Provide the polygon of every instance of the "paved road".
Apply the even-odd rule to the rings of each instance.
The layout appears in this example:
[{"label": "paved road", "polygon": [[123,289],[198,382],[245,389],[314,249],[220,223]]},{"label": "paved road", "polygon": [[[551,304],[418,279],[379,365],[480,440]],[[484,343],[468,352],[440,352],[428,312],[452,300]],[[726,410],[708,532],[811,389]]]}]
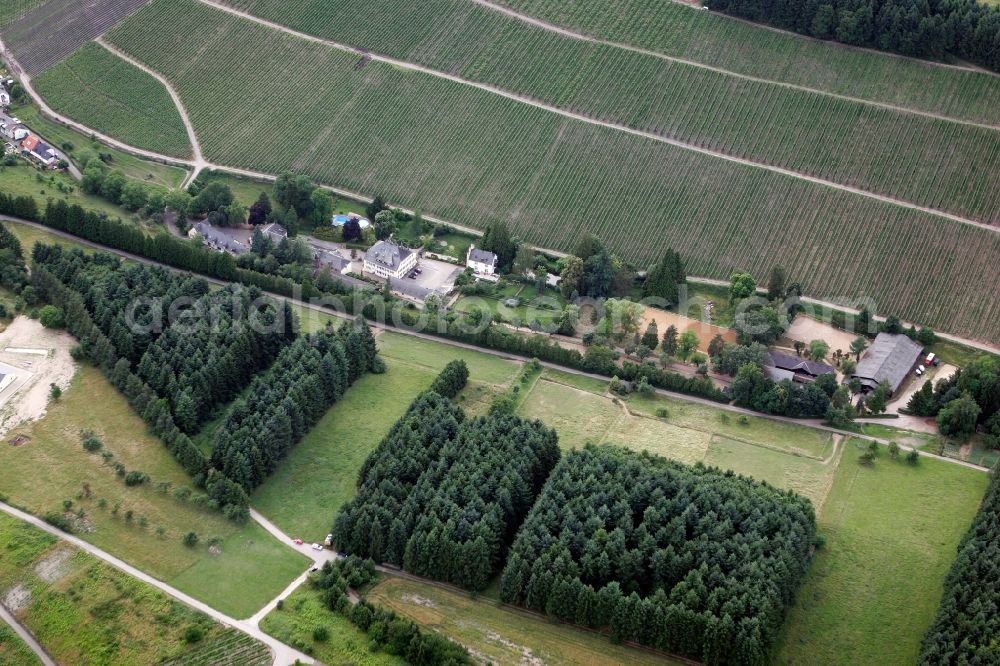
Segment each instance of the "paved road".
[{"label": "paved road", "polygon": [[298,660],[308,664],[315,663],[312,658],[284,644],[263,632],[253,623],[232,618],[138,569],[114,556],[79,538],[61,531],[38,518],[4,503],[0,503],[0,510],[33,526],[66,541],[126,573],[158,589],[172,597],[200,611],[224,625],[236,628],[267,645],[272,651],[275,666],[288,666]]},{"label": "paved road", "polygon": [[0,603],[0,620],[9,624],[12,628],[31,649],[45,666],[57,666],[41,645],[36,640],[32,634]]},{"label": "paved road", "polygon": [[[767,414],[686,394],[656,389],[658,394],[679,400],[704,405],[738,414],[743,414],[780,422],[810,427],[827,432],[863,439],[881,441],[876,438],[827,426],[819,419],[795,419],[788,417]],[[487,354],[518,362],[530,361],[528,357],[482,347],[450,339],[397,327],[376,321],[369,321],[370,325],[376,328],[416,337],[421,339]],[[0,214],[0,219],[30,226],[96,249],[106,251],[131,260],[183,273],[189,272],[152,260],[85,240],[68,233],[55,230],[37,223]],[[327,307],[268,292],[273,298],[291,303],[319,314],[344,319],[353,319],[354,316],[335,311]],[[603,381],[609,381],[608,377],[549,362],[541,361],[542,366]],[[917,451],[922,456],[933,458],[983,471],[987,469],[973,464],[923,451]],[[210,284],[224,285],[228,282],[201,275]],[[905,446],[901,446],[905,450],[909,449]]]},{"label": "paved road", "polygon": [[871,199],[926,213],[1000,234],[1000,227],[977,221],[942,210],[920,205],[904,200],[762,162],[755,161],[613,122],[600,120],[531,98],[496,86],[475,81],[403,60],[394,58],[331,40],[317,37],[259,17],[213,0],[198,0],[203,4],[298,38],[370,58],[400,68],[418,72],[480,90],[531,106],[574,120],[654,141],[745,166],[761,169],[789,177],[847,192]]}]

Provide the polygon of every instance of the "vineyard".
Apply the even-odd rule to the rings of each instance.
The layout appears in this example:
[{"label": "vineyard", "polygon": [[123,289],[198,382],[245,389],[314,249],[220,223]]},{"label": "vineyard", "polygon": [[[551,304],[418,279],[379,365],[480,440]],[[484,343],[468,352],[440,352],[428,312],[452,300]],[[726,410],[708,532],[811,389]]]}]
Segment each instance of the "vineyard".
[{"label": "vineyard", "polygon": [[464,0],[413,3],[408,0],[374,3],[363,0],[341,1],[333,11],[320,11],[317,1],[309,5],[271,0],[234,0],[239,4],[292,27],[511,91],[583,115],[713,150],[992,223],[1000,223],[1000,130],[960,124],[747,79],[561,35],[529,25]]},{"label": "vineyard", "polygon": [[5,0],[0,6],[0,26],[3,26],[19,18],[43,2],[45,0]]},{"label": "vineyard", "polygon": [[[603,237],[618,254],[641,265],[654,260],[670,245],[682,253],[692,274],[726,278],[734,268],[746,268],[761,276],[779,262],[806,285],[808,295],[819,297],[864,296],[905,318],[977,337],[996,337],[1000,324],[1000,293],[982,280],[1000,265],[1000,237],[990,232],[844,192],[574,120],[441,79],[373,62],[361,68],[357,56],[293,37],[187,0],[158,0],[111,32],[107,39],[170,79],[183,98],[209,160],[274,173],[293,168],[355,192],[380,193],[393,202],[474,227],[505,219],[529,242],[566,251],[585,229]],[[281,81],[280,93],[263,89],[260,81]]]},{"label": "vineyard", "polygon": [[270,666],[273,660],[270,649],[266,645],[246,634],[232,628],[225,628],[210,640],[200,643],[182,656],[161,662],[160,666]]},{"label": "vineyard", "polygon": [[[150,0],[89,0],[85,3],[78,0],[48,0],[2,30],[3,41],[10,47],[21,66],[31,76],[37,75],[66,57],[86,42],[102,34]],[[15,5],[26,6],[39,3],[28,0],[15,0]],[[3,0],[4,5],[10,0]]]},{"label": "vineyard", "polygon": [[665,0],[621,0],[612,3],[601,0],[495,0],[498,4],[588,35],[628,44],[742,74],[989,124],[1000,125],[1000,77],[983,71],[943,67],[934,64],[805,38],[713,13],[692,10],[690,6]]},{"label": "vineyard", "polygon": [[102,132],[116,137],[131,145],[182,158],[190,157],[192,149],[179,112],[163,85],[153,77],[95,43],[89,42],[63,61],[46,71],[33,82],[37,90],[54,110]]}]

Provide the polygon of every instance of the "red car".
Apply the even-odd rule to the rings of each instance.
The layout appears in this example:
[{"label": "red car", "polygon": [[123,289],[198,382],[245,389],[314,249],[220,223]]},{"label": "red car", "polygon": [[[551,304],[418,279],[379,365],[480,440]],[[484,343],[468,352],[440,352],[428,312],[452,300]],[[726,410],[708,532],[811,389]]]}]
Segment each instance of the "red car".
[{"label": "red car", "polygon": [[301,545],[304,543],[302,539],[298,538],[297,538],[293,540],[296,545]]}]

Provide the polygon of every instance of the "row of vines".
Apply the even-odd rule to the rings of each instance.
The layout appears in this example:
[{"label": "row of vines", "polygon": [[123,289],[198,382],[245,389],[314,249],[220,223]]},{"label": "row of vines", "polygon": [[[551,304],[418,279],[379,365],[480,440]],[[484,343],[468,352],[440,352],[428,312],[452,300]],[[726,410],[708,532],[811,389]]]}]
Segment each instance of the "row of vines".
[{"label": "row of vines", "polygon": [[[802,279],[810,297],[870,297],[881,311],[958,333],[988,338],[1000,329],[1000,294],[981,280],[1000,264],[1000,246],[994,233],[860,196],[577,121],[444,80],[373,62],[359,68],[357,56],[289,36],[188,0],[158,0],[110,34],[111,41],[171,79],[184,100],[209,160],[274,173],[296,168],[321,181],[364,193],[380,193],[392,202],[475,227],[506,219],[527,242],[568,251],[585,230],[601,236],[619,254],[641,266],[657,259],[668,246],[686,256],[690,273],[727,279],[732,270],[743,267],[762,277],[777,263]],[[280,82],[280,86],[261,86],[262,81]]]}]

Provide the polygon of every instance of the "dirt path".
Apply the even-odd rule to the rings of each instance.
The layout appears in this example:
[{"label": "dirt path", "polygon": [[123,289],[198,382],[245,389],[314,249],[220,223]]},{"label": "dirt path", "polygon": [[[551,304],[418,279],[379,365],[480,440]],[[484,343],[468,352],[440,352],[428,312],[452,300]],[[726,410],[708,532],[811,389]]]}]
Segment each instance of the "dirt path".
[{"label": "dirt path", "polygon": [[56,666],[56,664],[34,637],[1,603],[0,605],[0,622],[6,622],[31,649],[37,656],[44,666]]},{"label": "dirt path", "polygon": [[190,182],[194,180],[201,171],[209,165],[203,156],[201,147],[193,126],[186,109],[178,93],[167,79],[154,70],[105,41],[102,37],[98,37],[94,41],[113,54],[145,72],[153,77],[163,85],[172,99],[180,115],[192,147],[194,170],[181,185],[182,189]]},{"label": "dirt path", "polygon": [[307,41],[321,44],[404,69],[418,72],[484,91],[574,120],[654,141],[745,166],[761,169],[789,177],[847,192],[886,203],[937,216],[1000,234],[1000,227],[977,221],[947,212],[907,201],[765,163],[743,158],[612,122],[595,119],[494,86],[470,80],[409,62],[374,53],[363,49],[310,35],[228,6],[214,0],[198,0],[203,4],[244,19]]},{"label": "dirt path", "polygon": [[[622,42],[617,42],[574,31],[520,12],[488,0],[469,0],[473,3],[536,27],[570,38],[628,51],[667,61],[694,67],[749,81],[777,86],[862,104],[879,108],[992,130],[1000,130],[1000,125],[984,123],[960,119],[945,115],[831,92],[806,86],[743,74],[737,72],[674,56]],[[697,0],[679,3],[700,8],[701,3]],[[755,26],[767,28],[771,26],[750,22]],[[800,37],[804,36],[793,33],[784,33]]]}]

